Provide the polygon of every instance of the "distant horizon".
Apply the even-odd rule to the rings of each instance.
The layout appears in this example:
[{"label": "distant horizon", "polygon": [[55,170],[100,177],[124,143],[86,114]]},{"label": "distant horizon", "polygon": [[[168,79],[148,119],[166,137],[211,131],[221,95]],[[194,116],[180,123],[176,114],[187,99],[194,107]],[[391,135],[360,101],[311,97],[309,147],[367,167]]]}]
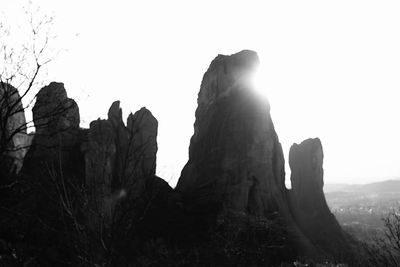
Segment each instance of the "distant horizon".
[{"label": "distant horizon", "polygon": [[362,185],[378,183],[382,182],[393,181],[399,181],[400,183],[400,177],[387,177],[389,178],[384,178],[377,180],[373,180],[361,183],[349,183],[343,182],[335,183],[337,182],[331,183],[324,183],[324,185]]}]

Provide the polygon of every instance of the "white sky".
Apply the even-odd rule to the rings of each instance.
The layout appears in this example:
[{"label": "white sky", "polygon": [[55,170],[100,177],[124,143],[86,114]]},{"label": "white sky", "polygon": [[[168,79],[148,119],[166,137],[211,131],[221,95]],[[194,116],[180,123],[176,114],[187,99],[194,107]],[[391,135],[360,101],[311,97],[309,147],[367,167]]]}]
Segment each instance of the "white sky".
[{"label": "white sky", "polygon": [[[286,158],[291,144],[310,137],[321,137],[324,149],[325,183],[363,183],[400,176],[400,97],[400,1],[353,1],[349,0],[321,1],[146,1],[41,1],[32,1],[55,16],[55,28],[58,35],[58,45],[68,50],[49,66],[48,79],[64,82],[70,97],[75,98],[79,104],[84,126],[98,117],[105,117],[113,100],[121,100],[125,116],[143,106],[147,107],[159,121],[158,174],[174,186],[188,157],[189,140],[192,135],[197,96],[203,74],[216,54],[232,54],[244,49],[257,50],[261,61],[265,93],[270,100],[272,115]],[[17,18],[21,2],[13,0],[0,0],[0,11]]]}]

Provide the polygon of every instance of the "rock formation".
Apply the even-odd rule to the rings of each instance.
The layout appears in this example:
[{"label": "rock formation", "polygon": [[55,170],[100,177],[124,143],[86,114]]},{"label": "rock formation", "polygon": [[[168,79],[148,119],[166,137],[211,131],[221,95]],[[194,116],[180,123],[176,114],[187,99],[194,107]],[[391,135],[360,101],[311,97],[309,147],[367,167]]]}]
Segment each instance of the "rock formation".
[{"label": "rock formation", "polygon": [[22,171],[24,175],[35,176],[38,180],[41,177],[49,177],[49,173],[55,176],[62,175],[70,177],[80,184],[83,173],[83,159],[80,150],[80,132],[79,125],[80,121],[79,108],[73,99],[68,98],[64,85],[65,84],[53,82],[42,88],[38,93],[36,97],[36,102],[33,108],[33,119],[36,132],[35,132],[33,140],[25,159]]},{"label": "rock formation", "polygon": [[[88,141],[82,149],[85,155],[85,180],[88,191],[89,205],[90,207],[88,217],[95,222],[92,224],[96,224],[104,219],[105,225],[110,225],[114,208],[112,186],[114,169],[114,165],[116,154],[115,133],[111,123],[106,120],[99,120],[91,122],[88,134]],[[101,216],[103,218],[96,218]]]},{"label": "rock formation", "polygon": [[189,155],[189,160],[184,169],[177,185],[177,190],[182,193],[185,198],[190,198],[193,204],[204,204],[208,202],[212,202],[223,205],[223,209],[245,214],[265,215],[269,212],[276,211],[285,191],[284,180],[284,161],[282,151],[269,114],[269,106],[266,100],[255,93],[248,79],[259,63],[256,53],[249,51],[243,51],[230,57],[220,55],[213,61],[204,76],[198,98],[198,107],[196,111],[196,121],[194,127],[194,134],[191,140]]},{"label": "rock formation", "polygon": [[155,175],[156,169],[156,154],[158,149],[157,142],[157,133],[158,123],[149,110],[142,108],[134,114],[130,114],[127,121],[127,125],[129,136],[131,140],[130,144],[130,151],[133,151],[133,161],[135,165],[133,166],[136,172],[133,176],[140,177],[150,177]]},{"label": "rock formation", "polygon": [[33,108],[33,118],[35,125],[36,135],[45,135],[50,136],[74,129],[79,128],[80,118],[79,109],[74,100],[67,97],[67,94],[63,83],[52,82],[47,86],[43,87],[38,93],[36,97],[36,102]]},{"label": "rock formation", "polygon": [[[35,216],[27,216],[18,221],[19,228],[24,229],[33,225],[26,239],[44,249],[62,253],[66,246],[57,240],[65,240],[64,232],[74,233],[74,225],[69,224],[70,220],[75,220],[84,225],[87,236],[91,241],[91,252],[96,256],[94,260],[100,262],[104,259],[105,254],[102,242],[115,249],[123,250],[128,248],[132,238],[137,238],[139,231],[145,229],[146,233],[162,233],[167,225],[161,221],[169,216],[168,205],[172,189],[165,181],[155,175],[156,168],[157,134],[158,123],[149,110],[143,108],[128,117],[127,127],[122,118],[122,111],[119,106],[119,101],[114,102],[110,108],[107,119],[93,121],[88,129],[79,129],[79,109],[74,100],[69,99],[62,83],[53,82],[39,91],[33,111],[33,115],[36,131],[32,144],[27,155],[19,178],[29,186],[18,191],[19,199],[23,199],[16,210],[24,209],[24,214],[35,214]],[[99,236],[112,236],[116,239],[99,240]],[[54,234],[46,235],[47,225],[53,229]],[[42,222],[37,224],[36,217]],[[74,254],[78,252],[68,251]]]},{"label": "rock formation", "polygon": [[323,151],[321,141],[317,138],[313,139],[308,139],[299,144],[293,144],[290,149],[289,156],[289,163],[291,170],[291,202],[293,213],[297,222],[316,247],[317,246],[326,253],[337,256],[342,256],[350,252],[349,245],[349,239],[344,233],[333,215],[330,211],[325,199],[323,188]]},{"label": "rock formation", "polygon": [[114,137],[115,155],[114,159],[112,163],[113,169],[112,177],[113,177],[111,186],[113,191],[120,190],[123,185],[125,181],[129,179],[126,169],[127,169],[127,165],[132,161],[128,160],[129,157],[128,152],[128,146],[129,140],[128,131],[123,121],[122,114],[122,110],[120,107],[120,101],[114,101],[111,106],[108,113],[108,123],[111,127]]},{"label": "rock formation", "polygon": [[[11,228],[18,224],[16,237],[21,237],[38,251],[45,251],[39,257],[43,266],[53,266],[61,260],[91,256],[94,264],[101,265],[105,263],[115,266],[133,265],[128,259],[133,254],[139,257],[146,242],[150,242],[150,251],[154,253],[154,240],[168,243],[172,240],[185,249],[194,242],[197,259],[198,244],[208,244],[211,238],[210,251],[217,249],[223,254],[222,261],[225,265],[234,265],[236,259],[247,260],[249,256],[256,258],[250,265],[268,264],[267,260],[274,264],[304,256],[316,259],[342,256],[351,250],[348,239],[327,206],[323,191],[323,153],[320,139],[310,139],[291,147],[289,158],[292,190],[286,190],[283,151],[272,121],[268,100],[255,91],[251,79],[259,64],[256,52],[246,50],[230,56],[219,55],[212,62],[201,83],[193,135],[190,142],[189,159],[182,172],[175,191],[163,180],[156,176],[156,163],[158,122],[148,109],[144,108],[129,116],[125,125],[119,101],[114,102],[109,110],[107,119],[93,121],[88,129],[79,128],[79,110],[75,101],[69,98],[62,83],[51,83],[40,90],[33,111],[33,116],[36,132],[19,177],[22,182],[7,194],[21,200],[14,206],[1,212],[0,216],[13,221]],[[11,128],[25,123],[24,113],[17,113]],[[0,237],[11,230],[5,227],[0,232]],[[109,260],[112,253],[118,260]],[[199,254],[209,254],[208,249]],[[87,249],[81,255],[80,248]],[[223,260],[228,257],[232,264]]]},{"label": "rock formation", "polygon": [[18,90],[9,84],[0,83],[0,160],[0,176],[4,178],[8,176],[19,172],[22,166],[22,163],[31,141],[30,137],[27,133],[27,128],[24,109],[21,100]]},{"label": "rock formation", "polygon": [[[115,101],[110,107],[107,120],[98,120],[91,123],[86,135],[85,141],[80,145],[85,159],[85,184],[88,195],[88,206],[86,210],[88,225],[92,233],[98,233],[102,231],[104,226],[108,229],[114,229],[112,233],[115,243],[108,246],[116,246],[118,250],[130,253],[131,238],[136,239],[141,235],[145,236],[154,233],[160,234],[165,231],[167,225],[162,221],[166,221],[169,215],[168,206],[169,199],[172,193],[172,188],[163,180],[155,175],[156,168],[157,136],[158,122],[147,108],[142,108],[134,114],[129,115],[126,127],[123,119],[119,101]],[[102,262],[102,243],[94,236],[93,246],[96,255],[100,255],[97,261]]]},{"label": "rock formation", "polygon": [[142,108],[133,115],[129,115],[126,128],[122,118],[122,112],[119,101],[115,101],[111,106],[108,113],[108,120],[98,120],[91,123],[88,132],[87,142],[82,143],[82,150],[85,156],[85,174],[86,184],[89,189],[89,192],[92,209],[103,216],[104,222],[109,226],[116,205],[119,199],[126,197],[132,201],[136,201],[142,197],[149,181],[155,179],[160,179],[155,177],[156,158],[157,148],[157,132],[158,122],[146,108]]},{"label": "rock formation", "polygon": [[[80,189],[84,180],[84,159],[80,149],[81,131],[79,127],[79,110],[74,100],[68,98],[64,85],[60,83],[53,82],[39,90],[36,98],[36,102],[33,108],[33,119],[36,132],[33,137],[32,143],[25,157],[21,171],[17,179],[20,185],[13,190],[14,197],[20,200],[19,205],[13,208],[21,214],[16,224],[21,229],[30,229],[24,233],[27,242],[39,246],[44,250],[63,251],[66,240],[64,237],[66,229],[66,213],[71,218],[76,210],[83,204],[79,202],[80,196]],[[49,235],[49,228],[53,229]]]},{"label": "rock formation", "polygon": [[109,109],[108,117],[108,121],[112,127],[115,135],[116,157],[114,161],[114,181],[113,186],[117,189],[137,182],[138,179],[144,179],[154,176],[156,171],[157,135],[158,122],[148,109],[142,108],[134,114],[131,113],[128,117],[126,127],[122,118],[122,112],[119,101],[115,101]]},{"label": "rock formation", "polygon": [[289,163],[291,170],[291,181],[292,191],[300,209],[309,214],[313,214],[317,213],[326,212],[328,208],[323,191],[323,152],[321,143],[319,139],[315,138],[316,139],[308,139],[299,144],[293,144],[290,149],[289,156]]},{"label": "rock formation", "polygon": [[314,250],[311,245],[295,224],[289,209],[285,184],[284,159],[281,147],[270,114],[270,107],[268,101],[254,90],[250,78],[259,64],[258,56],[254,51],[243,51],[230,56],[220,55],[214,59],[204,76],[198,97],[198,107],[196,111],[196,119],[194,127],[194,134],[190,141],[189,160],[183,170],[176,189],[182,196],[189,209],[202,211],[201,217],[211,217],[215,215],[219,217],[223,214],[234,214],[238,216],[254,216],[258,218],[269,218],[274,215],[278,214],[289,233],[289,238],[305,253],[310,253]]}]

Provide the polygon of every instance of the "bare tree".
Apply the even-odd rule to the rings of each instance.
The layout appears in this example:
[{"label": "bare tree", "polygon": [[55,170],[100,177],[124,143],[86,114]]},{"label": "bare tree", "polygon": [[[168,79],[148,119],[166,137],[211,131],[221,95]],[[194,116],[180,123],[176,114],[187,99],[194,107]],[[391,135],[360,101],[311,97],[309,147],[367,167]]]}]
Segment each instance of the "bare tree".
[{"label": "bare tree", "polygon": [[[10,26],[4,21],[0,21],[0,164],[4,166],[5,163],[12,161],[16,157],[23,157],[30,142],[22,140],[27,137],[28,129],[33,128],[33,120],[30,115],[27,121],[25,117],[25,111],[30,110],[38,90],[43,83],[43,74],[45,73],[46,67],[54,58],[56,54],[51,48],[51,44],[55,37],[52,33],[53,23],[53,17],[43,13],[38,7],[35,8],[30,2],[24,9],[26,17],[26,23],[15,27]],[[15,155],[19,153],[23,155]]]},{"label": "bare tree", "polygon": [[386,216],[385,215],[382,219],[384,227],[382,234],[374,237],[374,243],[365,246],[368,256],[370,265],[375,266],[400,267],[400,208],[391,210]]},{"label": "bare tree", "polygon": [[[46,198],[45,202],[49,212],[37,215],[33,212],[32,221],[36,222],[40,229],[32,231],[48,231],[42,229],[52,229],[52,236],[44,236],[41,245],[45,248],[47,244],[55,243],[54,239],[63,239],[62,246],[63,253],[71,253],[62,259],[70,266],[118,266],[125,260],[127,247],[136,239],[139,229],[153,209],[158,207],[156,202],[163,189],[155,180],[153,169],[155,169],[155,158],[148,155],[154,153],[154,145],[155,135],[141,132],[140,124],[147,119],[140,112],[135,121],[128,128],[122,121],[114,123],[113,119],[93,121],[89,130],[82,130],[83,137],[82,151],[85,156],[85,176],[77,180],[86,180],[81,184],[75,183],[74,173],[67,173],[63,167],[62,157],[56,157],[60,162],[48,162],[45,176],[41,180],[37,190],[41,190],[40,197]],[[17,256],[20,262],[24,263],[32,258],[38,257],[37,262],[41,260],[37,253],[24,249]],[[45,179],[49,180],[49,185],[42,185]]]}]

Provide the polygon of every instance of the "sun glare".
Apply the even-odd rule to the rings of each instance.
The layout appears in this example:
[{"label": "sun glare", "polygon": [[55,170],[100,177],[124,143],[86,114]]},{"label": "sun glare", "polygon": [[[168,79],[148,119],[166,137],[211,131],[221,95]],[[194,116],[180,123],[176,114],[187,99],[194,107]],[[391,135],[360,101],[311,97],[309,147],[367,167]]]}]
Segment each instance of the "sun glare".
[{"label": "sun glare", "polygon": [[259,93],[263,96],[266,97],[267,95],[267,85],[265,72],[263,72],[263,70],[261,66],[260,66],[254,70],[251,75],[250,78],[251,87],[253,88]]}]

